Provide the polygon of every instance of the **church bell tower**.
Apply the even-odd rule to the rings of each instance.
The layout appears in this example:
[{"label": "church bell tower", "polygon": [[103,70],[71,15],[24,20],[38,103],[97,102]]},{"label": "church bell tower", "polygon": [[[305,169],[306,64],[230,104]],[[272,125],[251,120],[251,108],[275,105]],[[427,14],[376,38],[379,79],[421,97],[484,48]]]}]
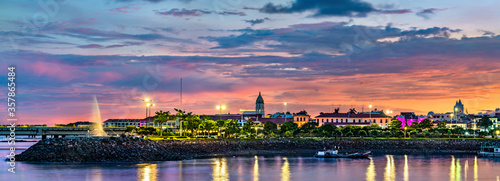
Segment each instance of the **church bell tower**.
[{"label": "church bell tower", "polygon": [[256,106],[255,110],[256,114],[260,114],[262,118],[265,114],[264,109],[264,101],[261,95],[261,92],[259,92],[259,95],[256,100]]}]

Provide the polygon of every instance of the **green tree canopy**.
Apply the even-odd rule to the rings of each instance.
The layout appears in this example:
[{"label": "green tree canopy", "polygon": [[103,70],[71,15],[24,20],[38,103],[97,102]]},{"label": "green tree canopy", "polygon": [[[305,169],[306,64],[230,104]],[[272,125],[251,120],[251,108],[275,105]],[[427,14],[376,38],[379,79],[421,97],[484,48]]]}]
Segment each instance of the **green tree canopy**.
[{"label": "green tree canopy", "polygon": [[477,125],[480,127],[482,127],[487,130],[488,130],[489,127],[493,125],[493,122],[488,118],[490,117],[484,116],[478,121]]},{"label": "green tree canopy", "polygon": [[242,128],[243,131],[244,129],[244,131],[249,133],[252,132],[252,128],[254,125],[254,123],[252,119],[248,119],[250,120],[247,120],[244,124]]},{"label": "green tree canopy", "polygon": [[229,135],[231,135],[235,133],[238,133],[240,131],[239,128],[240,125],[239,124],[236,120],[229,119],[225,121],[225,126],[224,124],[225,129],[225,133]]},{"label": "green tree canopy", "polygon": [[362,137],[366,137],[367,136],[367,132],[364,130],[362,130],[358,132],[358,135]]},{"label": "green tree canopy", "polygon": [[277,126],[274,122],[268,121],[264,124],[264,128],[263,129],[266,134],[270,134],[276,132],[277,130]]},{"label": "green tree canopy", "polygon": [[428,129],[433,127],[434,126],[432,122],[428,119],[426,119],[422,120],[420,123],[416,124],[418,125],[418,128],[424,129]]},{"label": "green tree canopy", "polygon": [[398,120],[393,120],[389,123],[388,128],[391,129],[395,130],[397,129],[401,129],[402,122]]},{"label": "green tree canopy", "polygon": [[280,127],[282,133],[286,133],[288,131],[293,134],[297,130],[299,129],[298,124],[297,124],[292,121],[286,121],[282,126],[281,124],[281,129]]},{"label": "green tree canopy", "polygon": [[378,124],[371,124],[369,127],[370,130],[377,130],[381,128]]},{"label": "green tree canopy", "polygon": [[308,122],[303,125],[302,126],[300,129],[304,131],[302,132],[309,133],[310,133],[316,130],[316,123],[312,122]]},{"label": "green tree canopy", "polygon": [[155,125],[160,125],[160,136],[162,136],[163,129],[161,128],[163,124],[167,122],[170,116],[170,112],[169,111],[165,112],[164,113],[161,109],[160,111],[156,111],[155,113],[156,115],[154,121]]},{"label": "green tree canopy", "polygon": [[438,128],[442,129],[446,128],[446,123],[443,121],[442,121],[438,123],[437,126]]},{"label": "green tree canopy", "polygon": [[329,136],[333,135],[337,130],[338,132],[338,127],[332,124],[325,124],[318,128],[318,130],[320,133],[325,133]]}]

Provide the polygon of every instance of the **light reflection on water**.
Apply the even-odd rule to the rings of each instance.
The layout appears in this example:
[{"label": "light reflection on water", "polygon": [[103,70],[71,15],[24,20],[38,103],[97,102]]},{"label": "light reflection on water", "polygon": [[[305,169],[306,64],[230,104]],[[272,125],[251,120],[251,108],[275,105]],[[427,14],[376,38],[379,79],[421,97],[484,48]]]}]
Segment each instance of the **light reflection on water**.
[{"label": "light reflection on water", "polygon": [[284,181],[289,181],[290,179],[290,172],[289,163],[287,157],[285,157],[282,159],[286,162],[283,163],[281,174],[281,180]]},{"label": "light reflection on water", "polygon": [[213,161],[213,180],[216,181],[228,181],[229,179],[228,169],[227,166],[227,162],[226,158],[214,158]]},{"label": "light reflection on water", "polygon": [[375,181],[376,174],[375,170],[375,166],[374,162],[372,158],[368,158],[370,159],[370,162],[366,172],[366,180],[369,181]]},{"label": "light reflection on water", "polygon": [[258,157],[256,156],[254,156],[254,161],[253,176],[253,181],[259,181],[259,168]]},{"label": "light reflection on water", "polygon": [[[416,180],[435,181],[448,180],[452,181],[467,180],[500,180],[500,159],[485,159],[470,155],[415,156],[411,155],[377,155],[367,159],[320,159],[312,157],[285,156],[233,157],[162,162],[131,164],[118,163],[114,164],[38,164],[17,162],[17,174],[11,174],[5,171],[8,167],[5,161],[0,166],[0,180],[60,180],[111,181],[116,180],[120,181],[131,180],[145,181],[168,180],[223,180],[251,180],[255,181],[272,180],[292,181],[297,180],[363,180],[371,181],[380,180],[392,181],[397,180],[411,181]],[[0,152],[2,156],[7,152]],[[41,175],[51,175],[49,177]]]},{"label": "light reflection on water", "polygon": [[157,179],[157,164],[147,163],[143,164],[138,164],[138,181],[156,181]]},{"label": "light reflection on water", "polygon": [[386,155],[387,163],[386,163],[384,179],[386,181],[394,181],[396,176],[394,161],[394,156],[392,155]]}]

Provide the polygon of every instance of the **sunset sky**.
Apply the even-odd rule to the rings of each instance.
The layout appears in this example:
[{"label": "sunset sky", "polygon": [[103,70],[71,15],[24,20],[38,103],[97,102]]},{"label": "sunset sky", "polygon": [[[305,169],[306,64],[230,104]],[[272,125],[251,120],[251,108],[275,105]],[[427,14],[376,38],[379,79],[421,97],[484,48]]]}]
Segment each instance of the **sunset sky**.
[{"label": "sunset sky", "polygon": [[144,98],[153,99],[156,106],[152,111],[179,108],[179,79],[183,77],[183,109],[199,114],[217,114],[216,105],[223,104],[229,108],[224,112],[239,113],[239,109],[254,109],[256,96],[262,91],[266,114],[284,110],[283,102],[288,102],[287,111],[297,112],[305,108],[313,117],[322,112],[330,112],[337,106],[344,112],[350,107],[367,111],[370,103],[377,109],[393,110],[394,115],[404,110],[426,115],[430,110],[439,113],[452,111],[455,101],[461,99],[469,113],[482,112],[500,107],[500,46],[499,0],[406,1],[328,0],[256,0],[252,1],[234,0],[142,0],[48,1],[9,0],[0,2],[0,60],[2,93],[0,97],[4,103],[0,103],[1,124],[7,119],[7,66],[16,65],[17,111],[20,124],[50,124],[91,120],[93,96],[97,97],[103,119],[145,118]]}]

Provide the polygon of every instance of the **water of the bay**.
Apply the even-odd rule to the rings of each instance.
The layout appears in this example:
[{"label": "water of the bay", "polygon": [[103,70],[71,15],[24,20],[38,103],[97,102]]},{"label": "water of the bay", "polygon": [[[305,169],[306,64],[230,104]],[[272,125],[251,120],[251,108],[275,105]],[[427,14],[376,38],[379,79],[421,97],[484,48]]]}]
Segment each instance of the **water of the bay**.
[{"label": "water of the bay", "polygon": [[[310,155],[274,155],[266,156],[231,157],[158,162],[136,164],[120,163],[94,164],[69,164],[57,163],[49,164],[16,162],[16,173],[7,172],[9,166],[7,161],[0,161],[0,180],[17,181],[35,181],[39,180],[62,181],[77,181],[81,180],[90,181],[120,181],[137,180],[142,181],[165,180],[232,180],[243,181],[250,180],[254,181],[275,180],[304,180],[308,181],[319,180],[343,180],[347,181],[376,180],[398,180],[405,181],[412,180],[439,181],[448,180],[452,181],[467,180],[500,180],[500,159],[491,159],[481,158],[471,155],[375,155],[368,159],[321,159],[315,158]],[[3,142],[0,145],[0,154],[4,158],[9,152],[7,143]],[[32,143],[23,143],[17,142],[16,147],[29,147]],[[16,150],[17,154],[24,150]]]}]

